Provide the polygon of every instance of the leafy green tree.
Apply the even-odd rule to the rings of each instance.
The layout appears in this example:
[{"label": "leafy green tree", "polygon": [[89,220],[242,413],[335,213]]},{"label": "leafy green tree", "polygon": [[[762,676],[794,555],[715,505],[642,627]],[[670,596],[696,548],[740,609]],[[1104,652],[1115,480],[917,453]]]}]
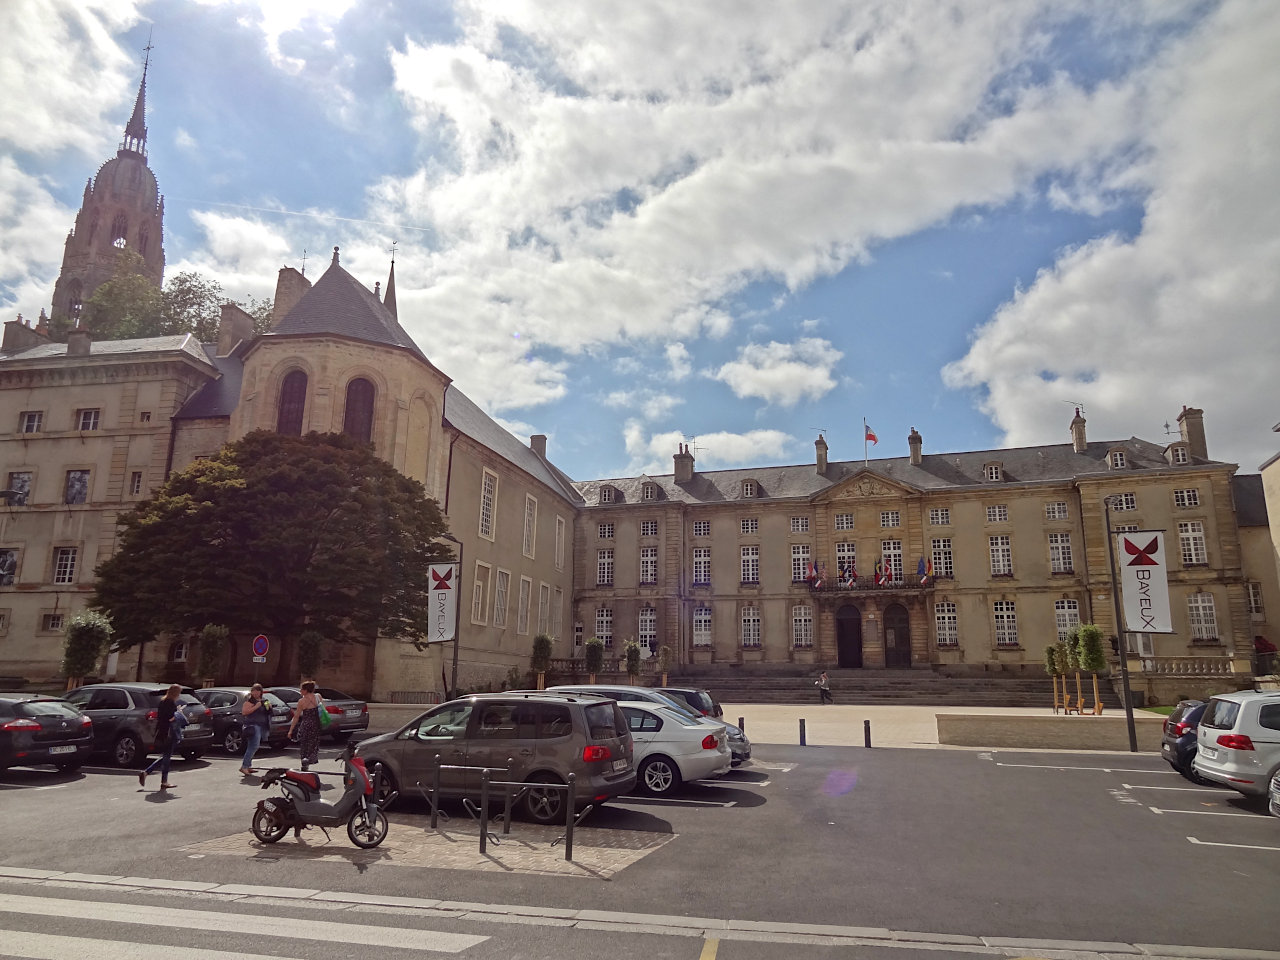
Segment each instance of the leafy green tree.
[{"label": "leafy green tree", "polygon": [[94,611],[86,611],[73,617],[67,627],[62,672],[69,682],[87,676],[93,672],[100,658],[107,649],[113,630],[110,619]]},{"label": "leafy green tree", "polygon": [[626,667],[630,682],[633,686],[640,671],[641,657],[641,652],[639,643],[633,640],[629,640],[624,646]]},{"label": "leafy green tree", "polygon": [[1094,714],[1101,714],[1103,710],[1099,694],[1098,673],[1106,668],[1107,662],[1104,649],[1102,632],[1095,624],[1084,624],[1079,628],[1077,644],[1077,657],[1080,667],[1092,674],[1094,697]]},{"label": "leafy green tree", "polygon": [[428,563],[446,559],[449,553],[435,541],[447,530],[438,507],[418,481],[403,476],[364,445],[340,434],[311,434],[296,438],[258,430],[172,476],[155,496],[121,517],[120,550],[100,566],[92,607],[109,613],[122,629],[124,647],[160,632],[185,634],[216,620],[238,635],[265,633],[282,644],[277,674],[282,681],[290,678],[301,632],[316,630],[331,642],[371,644],[378,635],[401,638],[425,648],[429,590]]},{"label": "leafy green tree", "polygon": [[274,302],[269,298],[261,299],[250,296],[236,302],[239,306],[254,318],[254,335],[259,336],[267,332],[274,322]]},{"label": "leafy green tree", "polygon": [[590,677],[590,682],[595,684],[597,675],[601,672],[604,660],[604,641],[596,637],[592,637],[585,641],[585,668]]},{"label": "leafy green tree", "polygon": [[537,688],[542,690],[545,680],[545,674],[551,666],[553,642],[552,638],[545,634],[537,634],[533,640],[530,664],[531,669],[537,676]]},{"label": "leafy green tree", "polygon": [[[114,340],[155,336],[161,327],[164,305],[161,290],[150,280],[142,275],[144,260],[134,251],[125,251],[118,259],[113,277],[99,286],[84,304],[80,322],[83,327],[91,332],[95,340]],[[70,323],[58,327],[53,331],[55,338],[65,340]]]},{"label": "leafy green tree", "polygon": [[1054,711],[1056,714],[1059,703],[1058,696],[1058,677],[1062,672],[1059,665],[1057,645],[1047,645],[1044,652],[1044,663],[1046,672],[1050,677],[1053,684]]},{"label": "leafy green tree", "polygon": [[162,314],[154,328],[147,336],[159,336],[192,332],[201,343],[216,342],[222,305],[226,300],[220,284],[209,280],[194,272],[184,272],[176,275],[167,282],[162,294]]},{"label": "leafy green tree", "polygon": [[215,679],[222,664],[229,635],[227,627],[219,624],[207,623],[201,631],[199,641],[198,668],[200,679]]}]

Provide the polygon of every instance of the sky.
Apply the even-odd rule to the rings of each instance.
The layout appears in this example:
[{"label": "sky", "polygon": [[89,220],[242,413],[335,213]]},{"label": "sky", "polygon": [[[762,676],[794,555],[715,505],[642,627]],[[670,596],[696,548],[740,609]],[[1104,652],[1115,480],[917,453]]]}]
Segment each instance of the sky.
[{"label": "sky", "polygon": [[134,102],[149,36],[148,158],[165,198],[166,277],[189,269],[219,282],[229,298],[271,297],[278,269],[289,264],[317,279],[339,245],[342,265],[369,286],[385,280],[394,248],[399,320],[438,368],[515,435],[548,434],[548,457],[576,480],[669,473],[678,444],[689,443],[698,469],[812,462],[819,432],[836,460],[862,460],[864,418],[877,436],[871,457],[904,456],[913,426],[930,453],[1067,442],[1074,407],[1082,406],[1091,439],[1169,441],[1183,404],[1204,409],[1210,456],[1253,472],[1280,447],[1280,115],[1280,5],[1271,0],[971,0],[699,0],[437,0],[7,0],[0,4],[0,247],[0,309],[6,321],[47,307],[86,180],[114,153]]}]

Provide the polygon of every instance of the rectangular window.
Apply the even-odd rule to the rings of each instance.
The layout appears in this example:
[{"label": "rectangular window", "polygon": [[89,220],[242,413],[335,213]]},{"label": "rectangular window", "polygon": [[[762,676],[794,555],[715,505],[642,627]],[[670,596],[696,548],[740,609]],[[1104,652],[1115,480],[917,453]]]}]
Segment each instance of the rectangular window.
[{"label": "rectangular window", "polygon": [[759,648],[761,644],[761,621],[759,607],[753,604],[747,604],[742,608],[741,621],[741,643],[744,648]]},{"label": "rectangular window", "polygon": [[940,508],[930,508],[929,513],[929,523],[932,525],[950,525],[950,513],[949,508],[942,507]]},{"label": "rectangular window", "polygon": [[532,587],[532,580],[526,576],[520,578],[517,614],[517,633],[527,635],[529,631],[529,618]]},{"label": "rectangular window", "polygon": [[566,522],[563,517],[557,516],[555,522],[555,570],[564,570],[565,543],[566,541]]},{"label": "rectangular window", "polygon": [[648,537],[658,536],[658,522],[655,520],[646,520],[641,522],[640,527],[641,536]]},{"label": "rectangular window", "polygon": [[655,608],[646,606],[641,608],[638,615],[637,638],[642,650],[647,650],[651,656],[656,653],[657,645],[657,612]]},{"label": "rectangular window", "polygon": [[505,629],[507,622],[507,612],[510,577],[509,571],[499,569],[496,573],[495,584],[493,616],[493,626]]},{"label": "rectangular window", "polygon": [[599,493],[599,501],[601,504],[610,503],[614,501],[613,488],[605,486],[600,488]]},{"label": "rectangular window", "polygon": [[758,533],[758,518],[742,518],[740,525],[740,532],[743,534],[753,534]]},{"label": "rectangular window", "polygon": [[482,624],[487,623],[487,606],[489,582],[491,572],[491,568],[488,564],[477,562],[474,569],[472,606],[471,619],[473,623]]},{"label": "rectangular window", "polygon": [[64,627],[64,615],[61,613],[50,613],[42,615],[41,624],[41,628],[43,632],[61,632]]},{"label": "rectangular window", "polygon": [[957,608],[954,602],[942,601],[935,604],[935,620],[937,639],[937,646],[942,647],[955,647],[959,645]]},{"label": "rectangular window", "polygon": [[81,431],[95,431],[99,429],[100,415],[100,410],[95,408],[93,409],[83,409],[78,412],[78,429]]},{"label": "rectangular window", "polygon": [[1078,629],[1080,625],[1079,606],[1078,601],[1071,599],[1061,599],[1054,602],[1057,637],[1058,641],[1066,641],[1073,630]]},{"label": "rectangular window", "polygon": [[1112,469],[1118,469],[1126,467],[1126,457],[1124,451],[1113,451],[1110,455],[1110,461]]},{"label": "rectangular window", "polygon": [[902,540],[886,540],[881,542],[882,558],[886,566],[885,571],[892,582],[901,582],[903,578],[903,565]]},{"label": "rectangular window", "polygon": [[8,506],[21,506],[26,504],[29,499],[32,481],[32,473],[28,471],[9,472],[7,488],[11,493],[8,499]]},{"label": "rectangular window", "polygon": [[698,647],[712,647],[712,615],[710,606],[699,606],[694,609],[693,616],[693,646]]},{"label": "rectangular window", "polygon": [[807,605],[798,605],[793,607],[792,620],[792,644],[795,649],[805,649],[812,648],[814,635],[813,624],[813,608]]},{"label": "rectangular window", "polygon": [[741,546],[741,579],[743,583],[759,583],[759,547],[755,545]]},{"label": "rectangular window", "polygon": [[995,482],[1000,481],[1002,477],[1002,467],[998,464],[990,464],[985,467],[985,473],[987,481]]},{"label": "rectangular window", "polygon": [[986,509],[986,518],[988,523],[1004,522],[1008,522],[1008,510],[1007,505],[1000,504],[998,505],[989,505]]},{"label": "rectangular window", "polygon": [[133,497],[142,494],[143,473],[139,471],[135,471],[131,473],[130,486],[130,493]]},{"label": "rectangular window", "polygon": [[931,544],[931,556],[933,564],[933,577],[953,577],[954,573],[951,538],[933,538]]},{"label": "rectangular window", "polygon": [[657,487],[653,484],[645,484],[642,489],[642,499],[646,501],[657,500]]},{"label": "rectangular window", "polygon": [[482,476],[482,483],[478,531],[480,537],[490,540],[494,540],[494,522],[498,479],[497,475],[485,469]]},{"label": "rectangular window", "polygon": [[1114,528],[1117,533],[1126,533],[1137,532],[1139,528],[1139,525],[1135,523],[1129,523],[1125,524],[1117,524]]},{"label": "rectangular window", "polygon": [[834,528],[837,530],[850,530],[854,529],[854,514],[850,513],[844,513],[842,514],[837,514],[834,519]]},{"label": "rectangular window", "polygon": [[693,581],[695,585],[709,585],[711,580],[711,548],[700,547],[693,549]]},{"label": "rectangular window", "polygon": [[1011,556],[1011,543],[1009,535],[989,536],[990,567],[992,576],[1008,576],[1012,575]]},{"label": "rectangular window", "polygon": [[791,533],[805,533],[809,532],[809,517],[791,517]]},{"label": "rectangular window", "polygon": [[614,523],[598,523],[598,539],[612,539],[614,536]]},{"label": "rectangular window", "polygon": [[537,633],[542,634],[549,634],[550,630],[550,585],[542,582],[539,587],[537,626]]},{"label": "rectangular window", "polygon": [[640,583],[645,584],[653,584],[657,582],[658,547],[641,547],[640,552]]},{"label": "rectangular window", "polygon": [[881,527],[900,527],[900,512],[895,510],[890,511],[882,511],[880,517],[880,523]]},{"label": "rectangular window", "polygon": [[1207,564],[1207,554],[1203,523],[1199,521],[1178,522],[1179,538],[1183,565],[1202,565]]},{"label": "rectangular window", "polygon": [[39,432],[42,428],[43,416],[43,411],[25,411],[20,414],[20,430],[22,434]]},{"label": "rectangular window", "polygon": [[744,480],[742,483],[742,498],[754,498],[756,495],[756,485],[754,481],[750,480]]},{"label": "rectangular window", "polygon": [[64,493],[64,504],[82,504],[87,503],[90,471],[86,470],[68,470],[66,474],[66,481]]},{"label": "rectangular window", "polygon": [[1184,508],[1197,507],[1200,505],[1198,489],[1194,488],[1174,490],[1174,496],[1175,506],[1179,508]]},{"label": "rectangular window", "polygon": [[837,569],[841,578],[847,580],[856,574],[856,543],[849,541],[836,542],[836,553]]},{"label": "rectangular window", "polygon": [[1184,447],[1178,446],[1173,449],[1173,464],[1187,464],[1189,461],[1189,455],[1187,449]]},{"label": "rectangular window", "polygon": [[1216,641],[1218,637],[1215,604],[1213,595],[1205,592],[1192,594],[1188,598],[1188,618],[1193,642]]},{"label": "rectangular window", "polygon": [[526,503],[524,523],[523,550],[524,556],[533,559],[535,555],[537,516],[537,499],[530,495],[526,495]]},{"label": "rectangular window", "polygon": [[792,544],[791,549],[791,560],[792,582],[799,582],[804,581],[808,575],[808,570],[810,559],[810,546],[806,544]]},{"label": "rectangular window", "polygon": [[709,521],[703,520],[693,522],[693,535],[696,537],[706,537],[711,535],[711,526]]},{"label": "rectangular window", "polygon": [[1051,573],[1073,573],[1073,561],[1069,533],[1048,533]]},{"label": "rectangular window", "polygon": [[1117,512],[1137,510],[1136,498],[1136,494],[1132,492],[1122,493],[1111,497],[1111,510]]},{"label": "rectangular window", "polygon": [[1265,619],[1264,613],[1262,589],[1260,582],[1247,582],[1248,610],[1252,619],[1260,620]]},{"label": "rectangular window", "polygon": [[595,628],[595,637],[603,641],[605,648],[611,648],[613,636],[612,630],[613,620],[613,610],[609,607],[600,607],[596,609]]},{"label": "rectangular window", "polygon": [[597,552],[597,585],[612,585],[614,580],[614,549],[602,549]]},{"label": "rectangular window", "polygon": [[17,548],[0,548],[0,586],[10,586],[15,583],[16,575],[16,565],[18,553]]},{"label": "rectangular window", "polygon": [[552,637],[560,637],[562,634],[563,618],[562,620],[563,608],[563,589],[559,587],[555,587],[553,591],[550,631]]},{"label": "rectangular window", "polygon": [[1046,520],[1068,520],[1068,507],[1066,502],[1062,501],[1045,502],[1045,516]]},{"label": "rectangular window", "polygon": [[1018,640],[1015,605],[1014,601],[1001,601],[993,601],[993,609],[996,643],[998,647],[1018,647]]},{"label": "rectangular window", "polygon": [[78,547],[57,547],[54,552],[53,583],[69,584],[74,582]]},{"label": "rectangular window", "polygon": [[150,411],[141,411],[139,415],[140,422],[145,423],[150,422],[152,416]]}]

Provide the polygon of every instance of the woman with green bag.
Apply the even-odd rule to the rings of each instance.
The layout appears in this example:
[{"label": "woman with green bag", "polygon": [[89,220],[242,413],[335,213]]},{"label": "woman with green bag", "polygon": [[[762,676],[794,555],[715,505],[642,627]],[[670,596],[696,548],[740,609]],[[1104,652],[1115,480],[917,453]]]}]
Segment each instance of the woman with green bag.
[{"label": "woman with green bag", "polygon": [[319,740],[322,728],[331,720],[317,691],[317,684],[309,679],[300,685],[301,697],[296,706],[288,734],[293,740],[296,727],[300,751],[301,766],[304,771],[311,765],[318,762]]}]

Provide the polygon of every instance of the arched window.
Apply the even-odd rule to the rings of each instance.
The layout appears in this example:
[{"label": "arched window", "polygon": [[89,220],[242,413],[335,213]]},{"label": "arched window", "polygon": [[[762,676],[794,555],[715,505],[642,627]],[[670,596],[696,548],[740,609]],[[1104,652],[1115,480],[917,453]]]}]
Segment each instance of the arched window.
[{"label": "arched window", "polygon": [[145,227],[140,230],[138,242],[139,253],[145,256],[149,245],[149,233]]},{"label": "arched window", "polygon": [[119,212],[113,220],[111,231],[111,241],[112,245],[118,248],[123,248],[126,244],[127,233],[128,227],[127,220],[123,212]]},{"label": "arched window", "polygon": [[364,378],[356,378],[350,382],[347,389],[343,432],[361,442],[370,443],[372,439],[372,431],[375,389],[372,383]]},{"label": "arched window", "polygon": [[79,279],[72,281],[68,287],[68,312],[71,319],[78,319],[81,315],[83,307],[83,287]]},{"label": "arched window", "polygon": [[301,436],[303,423],[307,386],[307,375],[302,370],[295,370],[287,374],[282,382],[278,407],[277,434]]},{"label": "arched window", "polygon": [[90,226],[88,241],[90,246],[94,243],[98,231],[99,223],[99,216],[96,211],[93,215]]}]

